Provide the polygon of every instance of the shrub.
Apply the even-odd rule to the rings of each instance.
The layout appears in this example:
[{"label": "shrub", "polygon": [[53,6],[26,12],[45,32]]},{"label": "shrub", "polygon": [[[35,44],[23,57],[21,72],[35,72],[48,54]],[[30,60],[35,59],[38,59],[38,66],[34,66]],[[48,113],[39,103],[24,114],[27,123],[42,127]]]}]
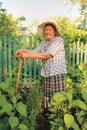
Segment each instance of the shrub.
[{"label": "shrub", "polygon": [[30,83],[29,86],[20,87],[19,92],[17,96],[14,96],[15,92],[15,85],[16,81],[15,78],[7,78],[5,81],[0,83],[0,130],[35,130],[36,123],[36,119],[38,115],[41,111],[42,100],[41,95],[40,89],[39,85],[37,81],[33,81],[33,79]]},{"label": "shrub", "polygon": [[49,119],[51,126],[51,130],[86,130],[87,128],[87,65],[82,64],[78,66],[78,81],[74,79],[77,77],[77,75],[74,74],[76,73],[71,73],[73,74],[69,76],[71,76],[74,78],[68,77],[66,82],[67,88],[67,92],[58,92],[54,94],[52,98],[50,103],[49,104],[49,109],[50,113],[49,115]]}]

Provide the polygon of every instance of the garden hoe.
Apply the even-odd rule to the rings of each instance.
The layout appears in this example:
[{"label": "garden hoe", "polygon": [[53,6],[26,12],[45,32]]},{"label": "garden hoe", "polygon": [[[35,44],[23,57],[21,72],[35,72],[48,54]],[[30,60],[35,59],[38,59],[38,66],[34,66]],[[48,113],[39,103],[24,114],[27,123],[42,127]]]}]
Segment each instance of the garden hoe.
[{"label": "garden hoe", "polygon": [[17,96],[19,88],[19,84],[20,76],[22,65],[22,58],[20,58],[20,61],[18,71],[16,84],[15,92],[15,96]]}]

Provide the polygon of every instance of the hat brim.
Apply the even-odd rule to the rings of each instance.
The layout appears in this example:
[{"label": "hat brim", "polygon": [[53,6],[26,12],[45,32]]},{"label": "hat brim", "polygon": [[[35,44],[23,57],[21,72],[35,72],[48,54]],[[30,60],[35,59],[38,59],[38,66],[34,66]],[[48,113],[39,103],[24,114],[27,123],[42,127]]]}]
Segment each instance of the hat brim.
[{"label": "hat brim", "polygon": [[53,24],[51,25],[55,26],[56,30],[56,36],[62,36],[62,35],[59,31],[56,24],[53,22],[46,21],[48,22],[44,22],[38,26],[38,33],[43,36],[44,36],[44,32],[43,34],[44,30],[44,29],[46,25],[47,24]]}]

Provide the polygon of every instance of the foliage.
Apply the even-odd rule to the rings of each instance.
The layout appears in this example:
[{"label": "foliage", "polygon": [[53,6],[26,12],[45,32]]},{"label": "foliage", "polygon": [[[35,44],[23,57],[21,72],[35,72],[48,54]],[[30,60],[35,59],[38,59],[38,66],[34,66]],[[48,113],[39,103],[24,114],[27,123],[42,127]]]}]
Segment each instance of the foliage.
[{"label": "foliage", "polygon": [[[79,4],[81,8],[80,8],[82,16],[83,15],[86,19],[87,17],[87,0],[65,0],[67,1],[63,0],[57,0],[60,1],[64,1],[66,5],[67,4],[71,2],[73,4]],[[86,17],[85,17],[85,16],[86,16]]]},{"label": "foliage", "polygon": [[[80,17],[76,18],[74,21],[74,23],[70,24],[70,20],[67,21],[66,17],[64,22],[64,19],[59,26],[61,26],[62,23],[64,27],[64,25],[65,25],[64,29],[65,27],[64,31],[60,29],[60,30],[63,34],[65,41],[65,43],[70,42],[70,43],[74,41],[75,39],[75,42],[78,38],[82,43],[83,40],[86,44],[87,38],[87,28],[86,24],[87,18],[87,0],[65,0],[67,1],[63,0],[59,0],[58,2],[62,1],[66,3],[64,4],[70,4],[71,2],[72,6],[74,4],[80,5],[79,9],[81,13],[80,12]],[[75,30],[75,24],[77,26]],[[58,19],[59,21],[60,24],[60,19]]]},{"label": "foliage", "polygon": [[[87,128],[87,64],[82,64],[78,66],[78,74],[72,73],[72,72],[68,75],[71,76],[67,78],[66,84],[67,88],[67,92],[58,92],[54,94],[52,98],[50,103],[49,104],[49,109],[50,113],[49,118],[51,126],[51,130],[84,130],[82,129],[86,130]],[[77,76],[79,77],[78,80],[76,80]]]},{"label": "foliage", "polygon": [[16,81],[15,78],[9,77],[11,78],[7,78],[6,81],[0,83],[0,130],[35,130],[36,123],[36,119],[38,115],[41,111],[42,98],[40,98],[41,96],[41,94],[38,82],[36,81],[31,80],[31,83],[30,81],[29,86],[20,87],[19,92],[17,96],[14,96],[15,92],[15,86]]},{"label": "foliage", "polygon": [[6,35],[11,35],[15,34],[16,35],[20,34],[19,26],[21,26],[23,20],[24,22],[25,18],[22,16],[16,19],[14,18],[12,14],[10,14],[5,10],[7,9],[2,8],[2,3],[0,3],[0,34],[1,36]]},{"label": "foliage", "polygon": [[[58,27],[59,31],[63,34],[64,41],[67,46],[69,43],[77,42],[78,40],[82,42],[87,43],[87,31],[85,30],[80,29],[78,26],[78,24],[71,22],[68,18],[64,17],[60,17],[56,16],[55,19],[57,21],[58,25],[59,29]],[[80,20],[79,22],[81,22]]]},{"label": "foliage", "polygon": [[80,0],[69,0],[73,3],[79,3],[81,7],[82,11],[83,10],[87,8],[87,0],[82,0],[84,1]]}]

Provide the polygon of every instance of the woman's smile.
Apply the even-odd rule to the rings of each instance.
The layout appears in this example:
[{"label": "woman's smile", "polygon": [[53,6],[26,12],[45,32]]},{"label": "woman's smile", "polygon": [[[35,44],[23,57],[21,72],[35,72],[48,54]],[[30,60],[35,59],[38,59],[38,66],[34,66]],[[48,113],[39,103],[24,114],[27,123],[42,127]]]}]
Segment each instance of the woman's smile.
[{"label": "woman's smile", "polygon": [[49,41],[52,40],[55,36],[55,32],[53,28],[49,25],[47,26],[46,26],[44,30],[44,34],[48,41],[49,39]]}]

